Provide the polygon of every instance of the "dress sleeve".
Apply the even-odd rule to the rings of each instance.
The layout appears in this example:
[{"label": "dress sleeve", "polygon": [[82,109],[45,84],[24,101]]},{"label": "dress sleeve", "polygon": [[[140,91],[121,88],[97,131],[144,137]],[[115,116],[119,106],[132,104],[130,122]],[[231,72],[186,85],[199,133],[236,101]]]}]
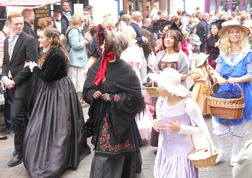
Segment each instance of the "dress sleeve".
[{"label": "dress sleeve", "polygon": [[[186,113],[190,116],[191,120],[191,125],[193,126],[197,126],[199,130],[197,131],[199,132],[193,132],[192,136],[193,135],[194,144],[195,144],[199,145],[195,147],[199,147],[201,144],[205,146],[209,146],[209,143],[214,151],[216,149],[211,138],[208,128],[205,122],[199,107],[195,101],[190,98],[188,98],[186,102]],[[197,134],[193,134],[195,133],[197,133]],[[203,143],[200,143],[201,141]],[[200,142],[198,142],[199,140]]]},{"label": "dress sleeve", "polygon": [[222,63],[222,59],[220,55],[216,60],[216,64],[217,62],[215,70],[217,73],[221,73]]},{"label": "dress sleeve", "polygon": [[162,97],[158,97],[156,104],[156,115],[157,119],[161,119],[161,107],[164,101],[164,98]]},{"label": "dress sleeve", "polygon": [[132,123],[135,119],[137,113],[141,110],[141,106],[145,105],[144,104],[144,101],[142,96],[133,95],[129,93],[123,92],[122,93],[118,93],[114,95],[112,100],[109,115],[110,121],[112,125],[114,132],[118,138],[123,138],[123,137],[128,131],[128,129]]},{"label": "dress sleeve", "polygon": [[181,53],[179,57],[178,64],[179,65],[178,72],[181,74],[187,74],[189,70],[189,63],[186,55]]},{"label": "dress sleeve", "polygon": [[252,78],[252,52],[250,52],[247,57],[247,74],[251,80]]},{"label": "dress sleeve", "polygon": [[70,30],[68,34],[68,37],[71,48],[77,51],[78,50],[83,50],[84,46],[84,41],[82,40],[80,40],[80,33],[78,29],[73,28],[73,29]]}]

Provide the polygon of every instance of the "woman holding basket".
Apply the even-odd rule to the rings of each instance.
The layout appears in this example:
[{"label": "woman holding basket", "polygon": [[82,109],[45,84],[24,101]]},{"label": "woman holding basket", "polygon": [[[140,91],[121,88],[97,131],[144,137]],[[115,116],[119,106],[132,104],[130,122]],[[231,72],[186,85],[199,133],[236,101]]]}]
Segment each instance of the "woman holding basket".
[{"label": "woman holding basket", "polygon": [[[237,21],[230,20],[222,23],[222,28],[218,34],[220,38],[220,55],[217,59],[216,73],[215,76],[220,86],[217,93],[228,91],[226,95],[230,95],[230,91],[243,92],[244,96],[244,101],[245,107],[243,111],[243,115],[241,118],[233,119],[221,118],[217,117],[213,117],[213,134],[217,136],[218,146],[220,151],[218,157],[216,161],[217,163],[223,160],[224,156],[225,136],[230,134],[233,136],[232,147],[231,164],[232,166],[236,163],[240,145],[247,132],[249,124],[247,121],[252,119],[252,85],[250,82],[252,78],[252,52],[249,51],[248,37],[249,31],[246,27],[241,25]],[[242,91],[235,85],[237,84],[241,87]]]}]

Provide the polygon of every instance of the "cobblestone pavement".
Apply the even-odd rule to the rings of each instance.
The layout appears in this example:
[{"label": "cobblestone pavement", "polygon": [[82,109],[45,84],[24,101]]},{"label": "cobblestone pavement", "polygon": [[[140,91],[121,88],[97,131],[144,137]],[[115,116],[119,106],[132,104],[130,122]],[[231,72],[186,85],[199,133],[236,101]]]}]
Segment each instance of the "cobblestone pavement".
[{"label": "cobblestone pavement", "polygon": [[[27,178],[29,177],[23,165],[23,164],[17,166],[12,168],[7,167],[7,163],[11,157],[11,153],[13,152],[13,136],[9,136],[9,139],[5,141],[0,140],[0,178]],[[209,168],[200,169],[200,178],[232,178],[231,172],[232,168],[229,164],[230,160],[230,148],[231,150],[230,141],[231,137],[227,141],[228,154],[226,154],[225,161],[213,167]],[[153,153],[156,149],[148,145],[141,148],[141,152],[143,160],[142,173],[137,176],[137,178],[153,178],[153,169],[155,156]],[[67,170],[61,178],[88,178],[91,164],[92,156],[93,158],[93,153],[89,155],[83,160],[82,160],[77,170]],[[211,119],[206,119],[207,124],[211,132]],[[0,126],[0,132],[3,134],[4,132],[3,126]],[[252,138],[252,134],[250,132],[246,140],[247,140]],[[84,108],[84,113],[87,114],[87,108]],[[2,117],[0,117],[0,125],[2,124]],[[87,118],[86,114],[84,118]],[[89,145],[91,145],[89,139]]]}]

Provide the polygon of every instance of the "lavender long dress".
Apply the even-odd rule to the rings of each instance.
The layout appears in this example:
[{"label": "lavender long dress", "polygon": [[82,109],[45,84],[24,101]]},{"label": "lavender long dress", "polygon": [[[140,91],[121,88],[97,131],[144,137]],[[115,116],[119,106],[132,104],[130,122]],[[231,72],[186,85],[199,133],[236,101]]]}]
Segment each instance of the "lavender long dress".
[{"label": "lavender long dress", "polygon": [[[154,178],[197,178],[199,177],[198,173],[198,169],[192,164],[192,162],[187,159],[187,155],[193,150],[192,140],[190,135],[181,134],[177,132],[170,132],[165,130],[161,130],[159,137],[159,142],[157,154],[155,162],[154,173]],[[169,122],[177,120],[181,123],[186,125],[190,125],[194,126],[195,124],[191,122],[189,115],[185,111],[185,100],[182,100],[176,105],[172,107],[168,107],[164,102],[157,103],[157,111],[158,109],[157,116],[164,122]]]}]

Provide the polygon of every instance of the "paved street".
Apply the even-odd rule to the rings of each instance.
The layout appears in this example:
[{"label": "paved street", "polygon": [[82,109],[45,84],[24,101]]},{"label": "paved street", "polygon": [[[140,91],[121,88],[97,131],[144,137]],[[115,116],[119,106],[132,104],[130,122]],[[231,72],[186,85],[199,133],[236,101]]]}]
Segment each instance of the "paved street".
[{"label": "paved street", "polygon": [[[27,178],[28,176],[27,172],[22,164],[13,168],[8,168],[7,165],[8,160],[11,158],[11,154],[13,150],[13,138],[11,135],[8,140],[4,141],[0,140],[0,178]],[[232,178],[231,171],[231,167],[229,166],[230,142],[230,138],[227,143],[228,145],[228,153],[226,156],[226,161],[214,167],[210,168],[200,169],[200,178]],[[155,148],[148,146],[143,146],[141,150],[143,161],[143,169],[142,173],[137,178],[153,178],[153,168],[155,156],[154,156],[153,152]],[[92,154],[86,157],[80,164],[78,169],[73,171],[74,170],[69,170],[65,172],[62,178],[89,178],[89,172],[92,158]],[[211,119],[207,119],[207,124],[211,130]],[[4,133],[4,130],[1,125],[0,133]],[[252,134],[250,132],[247,139],[252,138]],[[85,118],[87,118],[86,112],[87,112],[86,107],[84,110],[85,114]],[[2,126],[2,118],[1,116],[0,123]],[[90,144],[90,139],[89,142]]]}]

